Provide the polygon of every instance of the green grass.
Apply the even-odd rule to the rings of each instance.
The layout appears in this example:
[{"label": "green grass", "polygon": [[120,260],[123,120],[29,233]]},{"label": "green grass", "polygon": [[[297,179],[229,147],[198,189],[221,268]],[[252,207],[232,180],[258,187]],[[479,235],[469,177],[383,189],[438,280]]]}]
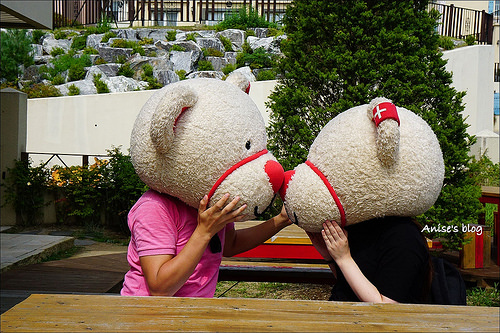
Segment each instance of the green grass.
[{"label": "green grass", "polygon": [[498,283],[495,283],[493,288],[483,288],[477,287],[471,288],[467,290],[467,306],[479,306],[496,307],[500,307],[500,296],[499,287]]}]

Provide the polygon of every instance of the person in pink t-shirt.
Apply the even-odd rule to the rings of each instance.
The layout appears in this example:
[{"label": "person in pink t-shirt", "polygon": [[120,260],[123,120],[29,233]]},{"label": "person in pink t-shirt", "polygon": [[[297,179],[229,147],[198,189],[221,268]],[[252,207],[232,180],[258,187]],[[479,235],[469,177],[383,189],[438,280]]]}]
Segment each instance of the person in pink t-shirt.
[{"label": "person in pink t-shirt", "polygon": [[[129,211],[128,220],[131,236],[127,257],[131,269],[126,273],[121,295],[128,296],[144,296],[155,295],[189,297],[214,297],[222,256],[231,256],[248,250],[260,244],[291,223],[283,207],[280,214],[263,223],[247,229],[235,230],[234,222],[241,221],[246,205],[234,210],[239,200],[238,196],[228,203],[228,193],[213,206],[207,209],[208,197],[204,197],[200,202],[198,210],[171,196],[149,189]],[[214,249],[209,244],[212,237],[217,234],[221,244],[221,249]]]}]

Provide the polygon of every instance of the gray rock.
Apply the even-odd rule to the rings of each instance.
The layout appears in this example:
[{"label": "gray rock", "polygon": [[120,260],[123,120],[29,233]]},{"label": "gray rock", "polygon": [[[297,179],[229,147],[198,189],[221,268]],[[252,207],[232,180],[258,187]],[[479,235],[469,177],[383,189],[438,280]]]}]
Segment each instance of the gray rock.
[{"label": "gray rock", "polygon": [[104,79],[104,81],[107,85],[111,93],[120,92],[132,91],[137,90],[143,90],[147,87],[147,83],[143,81],[137,81],[132,78],[130,78],[123,76],[116,76],[114,77],[109,77]]},{"label": "gray rock", "polygon": [[198,78],[213,78],[222,80],[223,76],[224,78],[224,73],[219,71],[198,71],[190,74],[186,77],[187,79]]},{"label": "gray rock", "polygon": [[164,86],[178,81],[180,80],[179,77],[174,71],[170,70],[155,70],[153,71],[153,75],[158,81],[158,82]]},{"label": "gray rock", "polygon": [[133,50],[130,48],[122,48],[104,47],[100,47],[99,50],[99,54],[101,58],[108,62],[118,62],[117,60],[121,57],[125,57],[125,59],[128,59],[131,55]]},{"label": "gray rock", "polygon": [[110,77],[116,76],[119,69],[120,69],[121,65],[117,63],[109,63],[107,64],[103,64],[95,66],[96,67],[100,69],[105,75],[105,76]]},{"label": "gray rock", "polygon": [[168,31],[173,30],[171,29],[155,29],[145,28],[143,29],[137,29],[137,37],[142,40],[145,38],[152,38],[155,42],[159,40],[161,40],[165,41],[167,32]]},{"label": "gray rock", "polygon": [[31,55],[34,56],[43,56],[43,49],[42,45],[36,44],[31,44],[33,51],[32,49]]},{"label": "gray rock", "polygon": [[87,37],[86,44],[87,47],[91,47],[97,49],[101,46],[101,41],[104,36],[104,34],[92,34]]},{"label": "gray rock", "polygon": [[220,35],[227,38],[231,41],[233,48],[234,51],[240,51],[242,48],[242,46],[245,41],[245,31],[237,29],[228,29],[217,33],[216,36],[218,39]]},{"label": "gray rock", "polygon": [[232,72],[233,73],[241,72],[250,82],[252,82],[256,81],[256,78],[252,72],[250,68],[251,67],[245,66],[246,67],[241,67]]},{"label": "gray rock", "polygon": [[281,40],[282,40],[287,37],[282,36],[274,37],[260,38],[252,36],[247,37],[247,41],[252,49],[253,50],[254,50],[261,47],[267,52],[275,54],[279,54],[281,53],[280,46]]},{"label": "gray rock", "polygon": [[53,57],[49,55],[44,55],[42,56],[34,56],[34,63],[37,65],[49,64]]},{"label": "gray rock", "polygon": [[215,38],[198,38],[197,41],[198,46],[203,49],[209,49],[209,48],[217,50],[223,53],[225,52],[225,50],[224,46],[220,40],[221,39]]},{"label": "gray rock", "polygon": [[171,51],[169,60],[173,63],[173,69],[174,71],[183,70],[187,73],[191,73],[194,69],[194,64],[197,62],[193,61],[193,58],[196,58],[193,51],[184,52],[180,51]]},{"label": "gray rock", "polygon": [[117,37],[117,38],[126,39],[133,41],[137,41],[139,40],[137,36],[136,30],[135,30],[131,28],[127,29],[113,29],[112,31],[116,33]]},{"label": "gray rock", "polygon": [[[213,67],[215,71],[219,71],[223,68],[230,63],[227,58],[217,57],[207,57],[206,60],[211,62]],[[234,64],[236,61],[236,59],[234,59]]]},{"label": "gray rock", "polygon": [[[198,61],[200,58],[202,54],[202,50],[201,50],[200,46],[192,41],[179,41],[171,42],[159,41],[155,43],[155,45],[158,49],[162,49],[166,51],[170,52],[173,46],[173,45],[177,45],[181,47],[185,50],[185,52],[191,51],[192,57],[194,62]],[[176,51],[179,52],[181,51]]]},{"label": "gray rock", "polygon": [[37,83],[41,81],[41,75],[39,72],[39,66],[35,65],[32,65],[28,67],[23,71],[22,79],[24,80],[28,80]]},{"label": "gray rock", "polygon": [[269,30],[268,28],[254,28],[252,29],[255,33],[255,37],[260,38],[267,38]]},{"label": "gray rock", "polygon": [[103,79],[107,77],[106,73],[99,67],[101,65],[96,65],[98,66],[92,66],[88,68],[86,73],[85,80],[89,80],[92,81],[94,77],[94,75],[101,75],[101,79]]},{"label": "gray rock", "polygon": [[55,86],[63,95],[68,95],[69,91],[69,86],[74,85],[80,90],[80,95],[88,95],[97,94],[97,90],[92,80],[78,80],[80,81],[75,81],[66,83],[61,85]]},{"label": "gray rock", "polygon": [[43,40],[42,44],[43,50],[46,54],[50,54],[53,49],[56,48],[61,48],[66,52],[68,52],[70,48],[71,44],[71,40],[65,39],[58,39],[60,40],[55,39],[53,34],[47,34]]}]

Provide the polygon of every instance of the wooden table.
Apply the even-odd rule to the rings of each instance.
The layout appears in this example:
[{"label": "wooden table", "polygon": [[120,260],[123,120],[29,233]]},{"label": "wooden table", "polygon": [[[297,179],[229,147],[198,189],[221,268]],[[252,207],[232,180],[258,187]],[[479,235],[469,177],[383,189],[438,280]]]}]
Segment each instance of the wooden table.
[{"label": "wooden table", "polygon": [[358,303],[318,301],[220,298],[216,299],[153,297],[130,297],[99,295],[59,295],[51,294],[39,295],[35,294],[1,315],[1,332],[60,331],[65,332],[86,331],[109,332],[186,331],[190,332],[209,331],[253,332],[290,331],[433,331],[483,331],[499,331],[499,308],[480,307]]}]

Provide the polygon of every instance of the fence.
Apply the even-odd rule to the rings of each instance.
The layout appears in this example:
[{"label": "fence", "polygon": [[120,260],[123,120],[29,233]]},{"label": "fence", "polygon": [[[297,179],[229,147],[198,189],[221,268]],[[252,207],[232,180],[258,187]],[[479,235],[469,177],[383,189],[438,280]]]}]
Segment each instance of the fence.
[{"label": "fence", "polygon": [[154,0],[54,0],[54,27],[59,27],[78,24],[85,25],[97,24],[103,16],[110,17],[117,26],[119,23],[131,26],[175,26],[182,23],[189,24],[198,23],[202,24],[213,25],[223,20],[226,16],[231,15],[240,8],[246,6],[251,7],[269,22],[279,22],[285,13],[286,7],[293,0],[248,0],[232,1],[210,0],[180,0],[174,1]]},{"label": "fence", "polygon": [[457,7],[453,5],[447,5],[432,3],[429,6],[429,10],[434,9],[438,11],[441,15],[437,28],[440,35],[463,39],[464,39],[468,36],[474,36],[477,43],[491,45],[493,36],[493,15],[485,12]]}]

